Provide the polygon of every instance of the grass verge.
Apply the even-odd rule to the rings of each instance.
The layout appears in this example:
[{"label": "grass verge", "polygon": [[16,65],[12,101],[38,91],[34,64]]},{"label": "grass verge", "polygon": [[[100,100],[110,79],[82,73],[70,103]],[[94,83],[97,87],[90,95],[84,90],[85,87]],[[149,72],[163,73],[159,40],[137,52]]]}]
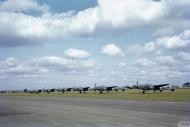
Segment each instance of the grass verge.
[{"label": "grass verge", "polygon": [[135,90],[134,89],[130,90],[126,90],[125,92],[120,91],[118,92],[113,91],[108,93],[106,92],[102,93],[104,94],[99,94],[98,92],[90,91],[85,94],[80,94],[77,92],[71,91],[73,92],[63,93],[65,94],[56,92],[48,94],[46,93],[35,94],[25,93],[8,93],[0,94],[2,96],[45,96],[49,97],[52,96],[67,97],[84,98],[90,98],[107,99],[117,99],[134,100],[143,100],[160,101],[176,101],[174,102],[181,101],[190,101],[190,89],[176,89],[176,91],[175,92],[167,91],[163,91],[162,93],[158,92],[154,93],[151,91],[147,91],[146,94],[139,94],[139,90]]}]

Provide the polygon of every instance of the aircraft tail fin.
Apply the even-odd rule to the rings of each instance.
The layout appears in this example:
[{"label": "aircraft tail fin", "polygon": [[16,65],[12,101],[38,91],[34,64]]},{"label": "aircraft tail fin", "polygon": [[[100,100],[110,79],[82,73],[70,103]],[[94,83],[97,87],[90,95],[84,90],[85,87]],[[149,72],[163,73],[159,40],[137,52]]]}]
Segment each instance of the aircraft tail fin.
[{"label": "aircraft tail fin", "polygon": [[136,84],[138,87],[138,81],[137,79]]}]

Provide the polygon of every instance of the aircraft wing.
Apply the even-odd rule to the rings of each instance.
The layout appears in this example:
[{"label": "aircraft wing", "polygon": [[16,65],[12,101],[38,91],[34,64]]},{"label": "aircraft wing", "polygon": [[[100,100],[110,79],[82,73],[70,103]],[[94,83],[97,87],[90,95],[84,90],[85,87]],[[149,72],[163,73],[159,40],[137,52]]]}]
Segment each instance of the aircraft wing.
[{"label": "aircraft wing", "polygon": [[83,91],[88,91],[90,87],[83,87],[83,89],[82,87]]},{"label": "aircraft wing", "polygon": [[110,89],[117,87],[118,86],[110,86],[105,88]]},{"label": "aircraft wing", "polygon": [[154,85],[154,87],[161,87],[169,85],[170,84],[161,84],[157,85]]}]

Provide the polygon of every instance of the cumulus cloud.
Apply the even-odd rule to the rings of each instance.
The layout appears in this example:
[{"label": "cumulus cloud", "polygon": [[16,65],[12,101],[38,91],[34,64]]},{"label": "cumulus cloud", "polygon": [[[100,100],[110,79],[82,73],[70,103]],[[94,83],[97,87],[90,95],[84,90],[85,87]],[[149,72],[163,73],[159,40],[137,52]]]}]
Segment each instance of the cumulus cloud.
[{"label": "cumulus cloud", "polygon": [[190,61],[190,53],[184,52],[182,51],[178,53],[176,57],[179,59],[187,61]]},{"label": "cumulus cloud", "polygon": [[114,44],[109,44],[102,47],[102,53],[109,56],[121,56],[122,55],[122,51],[121,48],[120,48]]},{"label": "cumulus cloud", "polygon": [[[99,6],[98,6],[100,18],[102,24],[108,24],[114,27],[122,27],[134,25],[138,25],[142,23],[151,21],[156,19],[165,15],[161,10],[163,9],[167,11],[165,7],[164,7],[165,5],[162,6],[162,3],[149,0],[145,1],[139,1],[133,0],[135,1],[124,0],[120,0],[118,1],[114,0],[110,1],[104,0],[99,0],[98,3]],[[109,15],[106,14],[110,13],[109,14]]]},{"label": "cumulus cloud", "polygon": [[186,30],[178,36],[180,37],[180,38],[184,40],[190,40],[190,30]]},{"label": "cumulus cloud", "polygon": [[79,71],[85,72],[89,69],[94,68],[94,70],[97,64],[95,61],[89,59],[87,60],[82,60],[76,59],[78,60],[73,59],[69,59],[60,57],[53,56],[49,56],[47,57],[43,57],[30,60],[29,64],[34,65],[42,67],[47,67],[45,68],[50,69],[54,71],[59,71],[64,73],[74,71],[78,72],[77,71],[81,72]]},{"label": "cumulus cloud", "polygon": [[81,50],[70,48],[71,49],[67,49],[64,53],[67,57],[72,58],[88,58],[90,55],[90,53],[86,51],[82,50]]},{"label": "cumulus cloud", "polygon": [[167,56],[162,55],[164,56],[160,56],[153,58],[138,58],[138,59],[134,61],[133,65],[127,65],[128,68],[130,67],[131,69],[123,68],[117,73],[122,73],[123,77],[127,77],[133,79],[139,79],[144,81],[151,80],[154,82],[158,80],[156,79],[159,79],[158,83],[165,81],[168,82],[177,82],[179,81],[175,79],[179,79],[180,81],[184,81],[189,79],[190,73],[190,69],[188,65],[188,61],[180,59],[178,59],[175,55],[173,56],[165,55]]},{"label": "cumulus cloud", "polygon": [[157,40],[158,45],[160,45],[168,49],[174,49],[187,47],[190,43],[189,40],[184,40],[182,39],[178,36],[173,36],[171,37],[164,37]]},{"label": "cumulus cloud", "polygon": [[5,60],[0,61],[0,74],[4,74],[5,75],[10,74],[13,76],[18,77],[16,76],[31,75],[38,75],[47,74],[51,75],[52,72],[67,73],[73,72],[74,71],[77,73],[88,73],[88,71],[92,69],[96,69],[97,64],[95,61],[91,60],[77,60],[64,58],[60,57],[52,56],[46,56],[48,57],[35,58],[28,60],[24,60],[22,61],[15,58],[8,58]]},{"label": "cumulus cloud", "polygon": [[158,56],[160,57],[156,57],[155,60],[157,63],[157,64],[165,66],[173,66],[174,64],[174,66],[179,64],[181,62],[177,60],[173,57],[171,56]]},{"label": "cumulus cloud", "polygon": [[185,48],[189,46],[190,44],[190,32],[189,30],[185,30],[185,31],[178,35],[171,36],[167,36],[160,38],[159,38],[156,40],[157,44],[164,47],[168,49],[172,49]]},{"label": "cumulus cloud", "polygon": [[13,76],[18,77],[16,76],[25,75],[38,75],[40,73],[46,72],[46,69],[34,67],[35,66],[28,66],[25,62],[21,62],[15,58],[7,58],[6,60],[0,61],[0,67],[1,65],[0,72],[1,74],[8,75],[6,74]]},{"label": "cumulus cloud", "polygon": [[138,44],[132,45],[128,47],[127,48],[127,53],[139,54],[146,53],[152,53],[157,51],[158,49],[158,48],[157,44],[153,41],[146,43],[142,45]]},{"label": "cumulus cloud", "polygon": [[137,60],[136,60],[134,64],[138,66],[147,67],[153,66],[155,63],[152,61],[146,58],[141,58]]},{"label": "cumulus cloud", "polygon": [[88,82],[89,84],[89,78],[96,74],[97,71],[99,67],[97,62],[93,60],[87,59],[70,59],[62,57],[52,56],[45,56],[47,57],[43,57],[28,59],[27,59],[8,58],[4,60],[0,60],[0,75],[1,83],[5,85],[0,87],[2,88],[5,87],[11,89],[10,86],[11,86],[16,89],[31,88],[31,89],[40,88],[53,88],[57,87],[58,84],[60,88],[61,87],[69,87],[69,86],[79,82],[81,83]]},{"label": "cumulus cloud", "polygon": [[190,30],[186,30],[181,33],[176,35],[171,36],[167,36],[159,37],[153,41],[142,44],[143,45],[138,44],[132,45],[128,47],[127,48],[127,53],[134,53],[138,54],[147,53],[154,53],[159,54],[163,49],[166,50],[176,50],[187,49],[190,45]]},{"label": "cumulus cloud", "polygon": [[159,29],[152,34],[153,36],[158,37],[165,36],[169,36],[174,34],[174,29],[170,28],[162,28],[164,29]]},{"label": "cumulus cloud", "polygon": [[[176,2],[166,1],[159,1],[147,0],[143,1],[135,0],[132,1],[128,0],[114,0],[110,1],[106,0],[98,0],[97,6],[90,8],[77,12],[72,12],[52,13],[47,5],[40,5],[37,1],[33,0],[9,0],[0,2],[0,38],[1,36],[0,45],[2,47],[11,47],[23,45],[43,43],[51,40],[51,39],[68,37],[69,36],[88,36],[101,31],[105,32],[104,30],[111,31],[133,27],[138,27],[147,25],[152,24],[156,21],[166,24],[169,22],[181,21],[188,22],[188,10],[190,2],[186,1],[181,2],[181,1]],[[14,23],[11,22],[14,21]]]},{"label": "cumulus cloud", "polygon": [[147,53],[150,53],[156,51],[157,47],[155,42],[148,42],[150,43],[146,43],[143,47],[143,51]]}]

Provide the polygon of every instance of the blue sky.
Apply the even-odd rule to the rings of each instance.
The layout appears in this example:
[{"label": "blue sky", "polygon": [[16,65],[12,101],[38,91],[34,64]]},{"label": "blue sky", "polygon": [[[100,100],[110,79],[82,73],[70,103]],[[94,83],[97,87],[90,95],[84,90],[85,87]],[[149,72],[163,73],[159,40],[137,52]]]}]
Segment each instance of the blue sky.
[{"label": "blue sky", "polygon": [[190,3],[188,0],[164,0],[158,1],[146,0],[142,1],[136,0],[97,0],[55,0],[1,0],[0,5],[0,89],[22,89],[26,88],[30,89],[41,88],[56,88],[78,86],[94,86],[95,82],[98,85],[116,85],[120,86],[125,85],[134,85],[138,79],[140,83],[145,83],[149,80],[152,83],[169,83],[173,85],[180,85],[189,80],[190,72],[190,17],[189,13]]},{"label": "blue sky", "polygon": [[72,10],[77,11],[81,11],[87,8],[94,7],[97,5],[97,1],[95,0],[90,0],[92,1],[86,0],[68,0],[70,1],[66,0],[55,0],[57,1],[51,0],[38,0],[39,4],[46,4],[50,7],[51,11],[55,13],[59,13],[66,12]]}]

